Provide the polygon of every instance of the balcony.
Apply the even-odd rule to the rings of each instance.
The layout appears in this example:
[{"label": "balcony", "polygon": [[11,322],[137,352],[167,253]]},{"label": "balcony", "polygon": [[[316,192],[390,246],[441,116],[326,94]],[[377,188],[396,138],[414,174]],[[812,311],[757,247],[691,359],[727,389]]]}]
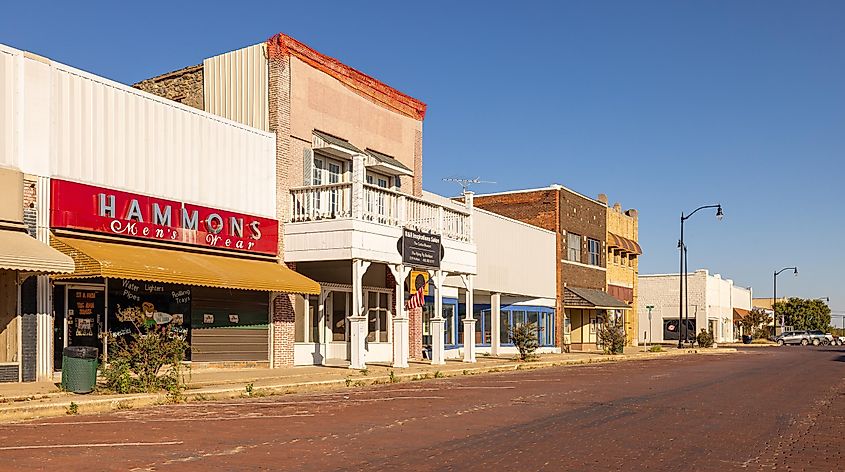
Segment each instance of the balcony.
[{"label": "balcony", "polygon": [[396,246],[404,228],[441,235],[444,249],[443,269],[466,272],[469,267],[475,268],[475,247],[472,241],[472,224],[471,211],[459,204],[445,206],[423,199],[365,183],[347,182],[325,185],[291,188],[288,222],[285,226],[285,259],[289,262],[323,260],[361,259],[389,263],[400,263],[402,258]]}]

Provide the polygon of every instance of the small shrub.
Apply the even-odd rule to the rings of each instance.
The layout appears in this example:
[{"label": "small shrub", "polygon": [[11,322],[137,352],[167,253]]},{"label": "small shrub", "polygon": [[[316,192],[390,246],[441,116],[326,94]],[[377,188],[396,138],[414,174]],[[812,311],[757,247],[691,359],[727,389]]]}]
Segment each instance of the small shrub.
[{"label": "small shrub", "polygon": [[507,327],[507,334],[508,338],[518,350],[518,360],[525,361],[533,357],[535,351],[539,348],[537,325],[533,323],[525,323]]},{"label": "small shrub", "polygon": [[613,317],[608,317],[602,324],[598,326],[597,333],[597,338],[605,354],[622,354],[624,349],[625,341],[626,341],[623,323]]},{"label": "small shrub", "polygon": [[245,389],[247,396],[252,397],[254,392],[254,384],[252,383],[248,383],[245,388]]},{"label": "small shrub", "polygon": [[649,348],[649,352],[663,352],[663,348],[659,345],[654,345]]},{"label": "small shrub", "polygon": [[701,332],[698,335],[696,339],[698,344],[701,348],[708,348],[712,347],[714,343],[714,339],[712,333],[702,328]]},{"label": "small shrub", "polygon": [[109,364],[101,371],[106,389],[118,393],[134,393],[167,391],[170,396],[179,397],[186,386],[184,380],[184,372],[186,368],[182,363],[185,359],[189,346],[184,336],[167,330],[136,323],[133,321],[134,331],[124,336],[109,337]]},{"label": "small shrub", "polygon": [[[441,371],[437,370],[439,371],[435,371],[434,376],[434,378],[443,378],[444,376],[444,375]],[[427,377],[427,374],[426,375]]]},{"label": "small shrub", "polygon": [[367,367],[366,369],[361,369],[360,372],[362,375],[367,376],[369,372]]},{"label": "small shrub", "polygon": [[74,402],[71,402],[67,408],[66,409],[66,414],[69,415],[78,415],[79,413],[79,409],[78,405]]},{"label": "small shrub", "polygon": [[401,382],[401,379],[395,375],[395,373],[392,369],[389,373],[389,382],[392,383],[397,383]]},{"label": "small shrub", "polygon": [[353,381],[350,377],[347,377],[345,380],[346,387],[350,387],[352,385]]}]

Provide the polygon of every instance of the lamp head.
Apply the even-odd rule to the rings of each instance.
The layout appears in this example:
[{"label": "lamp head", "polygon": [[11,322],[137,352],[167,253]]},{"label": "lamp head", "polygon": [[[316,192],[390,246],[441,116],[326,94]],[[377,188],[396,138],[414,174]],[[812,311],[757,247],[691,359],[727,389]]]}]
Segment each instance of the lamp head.
[{"label": "lamp head", "polygon": [[794,269],[793,275],[796,277],[798,276],[798,271],[797,267],[795,268]]},{"label": "lamp head", "polygon": [[717,206],[716,217],[718,221],[722,221],[724,217],[723,209],[722,209],[721,205],[719,205]]}]

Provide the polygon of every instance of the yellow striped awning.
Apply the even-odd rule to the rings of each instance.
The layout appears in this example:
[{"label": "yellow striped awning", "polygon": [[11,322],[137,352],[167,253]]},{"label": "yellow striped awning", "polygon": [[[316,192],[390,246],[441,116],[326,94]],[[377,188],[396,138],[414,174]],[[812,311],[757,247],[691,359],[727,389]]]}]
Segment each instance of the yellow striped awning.
[{"label": "yellow striped awning", "polygon": [[103,277],[246,290],[272,291],[303,294],[320,294],[320,287],[318,283],[276,262],[241,258],[161,248],[132,245],[65,237],[52,237],[52,245],[60,251],[72,257],[77,269],[72,274],[54,276],[54,278],[70,278]]},{"label": "yellow striped awning", "polygon": [[74,269],[74,263],[72,259],[42,242],[35,239],[22,230],[10,229],[0,229],[0,269],[13,270],[25,272],[52,273],[71,273]]}]

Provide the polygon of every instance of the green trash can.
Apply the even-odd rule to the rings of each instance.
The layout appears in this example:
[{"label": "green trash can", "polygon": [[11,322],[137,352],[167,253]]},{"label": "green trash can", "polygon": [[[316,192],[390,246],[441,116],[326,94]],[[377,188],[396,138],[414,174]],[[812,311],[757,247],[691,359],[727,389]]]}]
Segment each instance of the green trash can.
[{"label": "green trash can", "polygon": [[82,346],[70,346],[63,349],[62,372],[62,386],[63,390],[80,394],[89,393],[95,389],[98,364],[98,350],[96,347]]}]

